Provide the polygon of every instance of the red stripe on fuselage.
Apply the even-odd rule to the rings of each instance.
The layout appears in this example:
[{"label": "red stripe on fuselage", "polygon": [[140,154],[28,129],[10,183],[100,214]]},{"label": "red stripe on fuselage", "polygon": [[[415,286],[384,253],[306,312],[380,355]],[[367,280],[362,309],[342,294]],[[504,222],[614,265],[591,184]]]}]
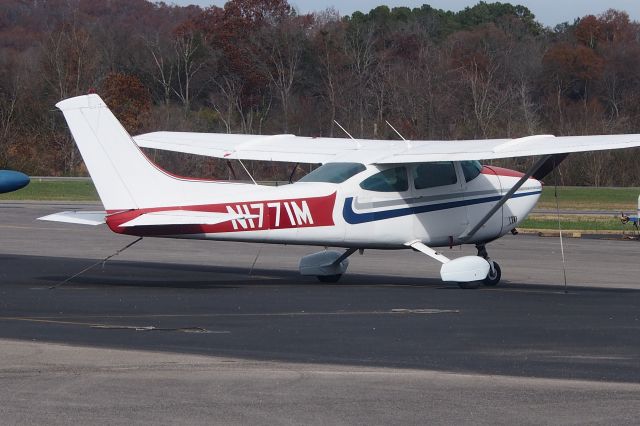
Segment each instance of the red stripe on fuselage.
[{"label": "red stripe on fuselage", "polygon": [[[334,226],[333,213],[336,197],[336,193],[327,196],[306,198],[256,201],[243,201],[215,204],[203,205],[163,207],[132,210],[123,212],[113,211],[107,211],[106,221],[111,230],[117,233],[147,236],[235,232],[327,226]],[[174,210],[242,214],[259,216],[251,219],[233,220],[213,225],[168,225],[125,227],[119,226],[146,213]]]},{"label": "red stripe on fuselage", "polygon": [[515,177],[519,178],[525,175],[523,173],[510,169],[494,166],[490,166],[484,165],[480,173],[487,174],[493,174],[499,176],[511,177]]}]

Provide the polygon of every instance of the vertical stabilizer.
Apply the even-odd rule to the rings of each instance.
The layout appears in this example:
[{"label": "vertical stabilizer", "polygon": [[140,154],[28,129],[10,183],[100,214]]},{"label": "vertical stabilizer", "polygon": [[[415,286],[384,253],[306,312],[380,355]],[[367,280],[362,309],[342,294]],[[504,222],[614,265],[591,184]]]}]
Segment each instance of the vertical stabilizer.
[{"label": "vertical stabilizer", "polygon": [[[144,178],[146,173],[142,172],[149,165],[139,164],[146,161],[136,147],[133,143],[129,135],[98,95],[93,94],[66,99],[55,105],[62,111],[106,210],[117,210],[134,209],[138,207],[134,197],[125,183],[125,179],[139,179]],[[124,176],[121,172],[129,172],[130,176]]]},{"label": "vertical stabilizer", "polygon": [[169,175],[150,162],[99,96],[94,93],[64,100],[55,105],[62,111],[106,210],[111,211],[202,203],[213,197],[231,193],[239,189],[235,186],[240,184],[182,179]]}]

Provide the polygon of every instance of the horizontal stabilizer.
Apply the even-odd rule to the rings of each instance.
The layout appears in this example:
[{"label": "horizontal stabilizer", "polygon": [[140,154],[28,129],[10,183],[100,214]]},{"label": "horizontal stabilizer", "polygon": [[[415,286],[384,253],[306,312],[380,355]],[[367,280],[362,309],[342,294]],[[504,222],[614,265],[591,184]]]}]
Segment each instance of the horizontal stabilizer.
[{"label": "horizontal stabilizer", "polygon": [[106,212],[104,211],[65,211],[38,218],[38,220],[58,222],[78,224],[89,225],[97,225],[104,224]]},{"label": "horizontal stabilizer", "polygon": [[260,216],[254,215],[213,212],[192,211],[186,210],[171,210],[169,211],[161,211],[146,213],[120,225],[124,227],[145,226],[192,225],[213,225],[232,220],[243,220],[257,218]]}]

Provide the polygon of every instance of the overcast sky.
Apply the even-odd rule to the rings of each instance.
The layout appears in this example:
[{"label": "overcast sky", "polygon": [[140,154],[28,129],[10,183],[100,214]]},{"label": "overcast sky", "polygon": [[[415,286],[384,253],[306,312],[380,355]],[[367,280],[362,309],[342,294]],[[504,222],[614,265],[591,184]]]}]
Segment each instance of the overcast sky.
[{"label": "overcast sky", "polygon": [[[559,23],[567,21],[572,22],[575,18],[591,14],[597,15],[610,8],[626,11],[633,20],[640,20],[640,0],[521,0],[509,2],[513,4],[520,4],[528,7],[536,16],[537,20],[548,26],[554,26]],[[336,8],[343,16],[358,10],[366,12],[379,5],[384,4],[390,7],[400,6],[417,7],[426,3],[436,8],[457,11],[477,3],[479,1],[461,0],[331,0],[289,0],[290,4],[294,6],[302,13],[318,10],[322,10],[332,6]],[[195,4],[204,7],[214,5],[221,6],[226,2],[223,0],[165,0],[166,3],[182,5]],[[508,0],[500,0],[504,3]]]}]

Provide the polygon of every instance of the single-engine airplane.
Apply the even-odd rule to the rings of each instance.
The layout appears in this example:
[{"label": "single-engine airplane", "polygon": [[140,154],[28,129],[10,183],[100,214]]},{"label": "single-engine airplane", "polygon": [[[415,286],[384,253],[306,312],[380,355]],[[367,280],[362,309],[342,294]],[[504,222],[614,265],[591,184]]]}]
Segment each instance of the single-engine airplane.
[{"label": "single-engine airplane", "polygon": [[29,184],[30,180],[28,176],[21,172],[10,170],[0,170],[0,194],[15,191],[24,187]]},{"label": "single-engine airplane", "polygon": [[[443,281],[456,282],[463,288],[499,284],[501,268],[487,253],[486,244],[512,231],[533,209],[541,193],[541,179],[571,152],[640,147],[640,135],[620,135],[559,137],[540,135],[511,139],[451,141],[394,141],[301,137],[290,135],[259,136],[255,135],[157,132],[131,137],[97,94],[91,94],[63,100],[56,105],[62,111],[95,185],[106,211],[96,212],[61,212],[40,219],[87,224],[106,223],[113,232],[127,235],[342,247],[342,252],[324,250],[301,258],[299,269],[301,274],[315,276],[322,282],[335,282],[346,272],[349,255],[364,249],[414,249],[442,263],[440,274]],[[204,181],[175,176],[159,168],[145,156],[140,147],[189,153],[225,159],[318,163],[322,165],[295,183],[278,187],[226,181]],[[525,173],[480,164],[479,160],[539,155],[534,165]],[[433,248],[475,243],[479,255],[450,259]]]}]

